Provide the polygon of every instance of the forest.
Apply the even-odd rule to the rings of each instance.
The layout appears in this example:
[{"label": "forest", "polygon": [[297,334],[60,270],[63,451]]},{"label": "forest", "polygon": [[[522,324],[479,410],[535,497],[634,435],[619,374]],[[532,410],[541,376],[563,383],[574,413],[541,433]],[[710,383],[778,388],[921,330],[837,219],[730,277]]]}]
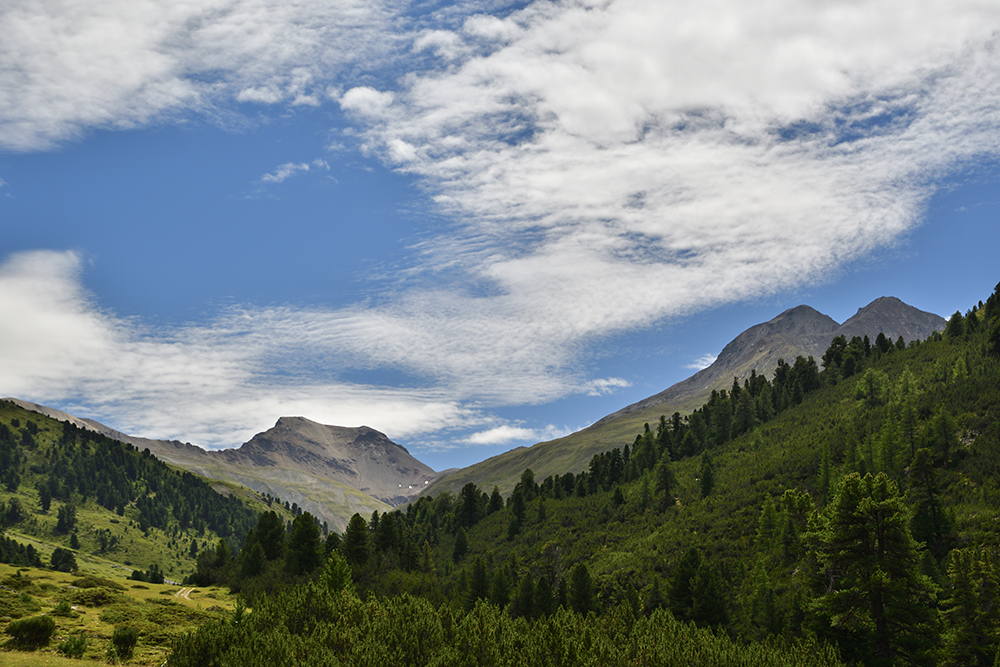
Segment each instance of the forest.
[{"label": "forest", "polygon": [[1000,648],[1000,585],[997,523],[1000,517],[1000,297],[996,290],[988,299],[950,317],[944,332],[908,344],[883,337],[833,340],[820,363],[811,358],[780,364],[771,379],[752,374],[687,415],[665,415],[627,442],[594,457],[587,468],[537,480],[529,469],[507,498],[469,483],[459,493],[422,497],[397,512],[353,517],[343,534],[323,538],[307,513],[284,531],[276,517],[265,512],[240,547],[224,540],[200,560],[193,580],[228,584],[246,603],[228,619],[213,621],[178,641],[170,659],[172,665],[333,664],[735,664],[994,665]]}]

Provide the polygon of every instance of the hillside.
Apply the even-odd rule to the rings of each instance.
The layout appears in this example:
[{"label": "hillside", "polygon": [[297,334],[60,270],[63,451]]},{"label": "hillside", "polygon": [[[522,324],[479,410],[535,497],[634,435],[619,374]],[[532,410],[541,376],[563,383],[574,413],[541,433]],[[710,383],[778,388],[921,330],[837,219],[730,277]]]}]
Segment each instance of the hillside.
[{"label": "hillside", "polygon": [[5,399],[22,407],[105,435],[143,450],[147,449],[160,460],[202,476],[237,484],[299,506],[340,531],[355,512],[369,515],[374,511],[385,511],[404,502],[424,488],[437,474],[383,434],[368,427],[349,428],[323,425],[301,417],[281,417],[273,428],[257,435],[239,448],[213,451],[185,443],[136,437],[121,433],[93,420],[81,419],[55,409],[16,399]]},{"label": "hillside", "polygon": [[55,549],[71,550],[80,566],[111,568],[129,576],[134,568],[145,571],[154,565],[169,579],[180,581],[195,570],[198,552],[224,538],[238,545],[262,511],[270,508],[265,498],[244,488],[206,480],[173,469],[149,455],[97,433],[37,413],[0,400],[0,468],[3,486],[0,490],[0,525],[6,534],[22,544],[30,544],[46,563]]},{"label": "hillside", "polygon": [[799,356],[819,359],[836,336],[868,336],[872,342],[881,334],[894,343],[900,336],[906,342],[927,338],[932,332],[944,330],[945,320],[939,316],[916,309],[893,297],[881,297],[864,307],[842,324],[804,304],[788,310],[768,321],[749,328],[728,343],[710,366],[659,393],[602,418],[586,429],[555,440],[515,449],[442,477],[427,488],[426,493],[432,495],[446,489],[454,493],[470,482],[488,489],[497,484],[503,494],[510,492],[523,470],[529,467],[540,477],[561,472],[583,470],[596,453],[632,442],[645,423],[655,426],[661,415],[685,414],[705,402],[713,392],[729,388],[736,377],[742,382],[752,374],[768,377],[773,373],[780,358],[790,362]]},{"label": "hillside", "polygon": [[[392,654],[398,661],[497,664],[563,665],[604,664],[735,664],[992,665],[1000,647],[1000,385],[1000,293],[994,292],[985,305],[951,317],[943,333],[909,345],[880,338],[871,346],[858,337],[829,347],[824,370],[804,358],[716,393],[690,414],[638,433],[630,445],[596,454],[583,472],[564,471],[541,479],[524,470],[508,500],[469,483],[460,492],[421,496],[403,511],[352,520],[337,551],[314,582],[284,587],[261,599],[260,622],[231,634],[210,623],[178,648],[176,665],[196,665],[200,649],[231,663],[265,664],[309,656],[348,655],[360,665]],[[705,631],[700,644],[688,632]],[[727,643],[709,648],[709,637]]]}]

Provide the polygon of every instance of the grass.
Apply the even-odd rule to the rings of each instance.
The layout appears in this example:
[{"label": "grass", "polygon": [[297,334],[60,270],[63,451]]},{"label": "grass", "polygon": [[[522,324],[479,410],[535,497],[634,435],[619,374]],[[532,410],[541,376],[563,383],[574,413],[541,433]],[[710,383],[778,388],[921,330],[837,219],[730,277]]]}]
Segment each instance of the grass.
[{"label": "grass", "polygon": [[[221,588],[195,588],[133,582],[117,571],[106,577],[104,569],[99,572],[83,568],[74,574],[0,564],[0,625],[3,629],[14,618],[48,613],[56,621],[56,633],[48,645],[31,652],[14,650],[9,641],[0,642],[0,665],[78,665],[79,661],[60,656],[57,645],[68,638],[82,633],[89,642],[83,660],[103,660],[115,628],[121,626],[135,627],[141,636],[129,665],[162,665],[175,638],[196,628],[209,619],[223,617],[232,611],[235,598]],[[70,613],[65,613],[65,602],[71,605]]]}]

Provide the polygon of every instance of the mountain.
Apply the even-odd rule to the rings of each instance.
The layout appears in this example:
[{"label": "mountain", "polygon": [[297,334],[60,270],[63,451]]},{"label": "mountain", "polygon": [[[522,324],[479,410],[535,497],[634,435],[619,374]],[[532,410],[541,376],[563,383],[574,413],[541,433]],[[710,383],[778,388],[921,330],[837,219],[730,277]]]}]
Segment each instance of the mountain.
[{"label": "mountain", "polygon": [[130,436],[92,420],[79,418],[59,410],[17,399],[5,399],[24,408],[91,430],[150,452],[160,460],[202,476],[236,483],[298,505],[334,528],[343,529],[354,513],[370,514],[376,510],[384,512],[414,496],[439,475],[380,432],[366,426],[354,428],[324,425],[302,417],[283,417],[271,428],[236,449],[209,451],[191,444]]},{"label": "mountain", "polygon": [[815,358],[818,362],[834,338],[842,335],[847,338],[868,336],[873,342],[881,332],[894,343],[901,336],[905,342],[927,338],[935,331],[942,331],[947,323],[940,316],[919,310],[894,297],[881,297],[864,307],[842,324],[806,305],[801,305],[785,311],[769,321],[750,327],[727,344],[710,366],[658,393],[604,417],[586,429],[558,439],[512,450],[442,477],[428,488],[427,493],[433,494],[445,490],[456,492],[470,481],[488,490],[495,484],[504,492],[509,492],[527,467],[540,479],[550,474],[583,470],[596,453],[631,443],[646,423],[655,424],[661,415],[687,412],[703,404],[713,392],[731,387],[734,377],[742,380],[754,373],[770,378],[780,358],[790,363],[798,356]]}]

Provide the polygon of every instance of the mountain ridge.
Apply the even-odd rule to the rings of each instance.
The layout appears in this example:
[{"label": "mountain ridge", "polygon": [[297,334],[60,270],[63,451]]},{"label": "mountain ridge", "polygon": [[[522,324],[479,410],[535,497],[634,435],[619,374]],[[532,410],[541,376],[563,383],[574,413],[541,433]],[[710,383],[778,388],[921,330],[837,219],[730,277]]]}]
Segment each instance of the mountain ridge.
[{"label": "mountain ridge", "polygon": [[382,433],[368,426],[354,427],[329,426],[301,417],[280,417],[274,427],[256,435],[238,448],[210,451],[189,443],[131,436],[93,420],[81,418],[50,407],[15,398],[7,398],[10,402],[29,410],[97,432],[150,453],[167,463],[205,477],[237,483],[260,493],[265,493],[297,505],[338,529],[343,529],[354,513],[369,514],[374,511],[384,512],[407,501],[440,474],[416,459]]},{"label": "mountain ridge", "polygon": [[424,493],[433,494],[446,490],[455,493],[469,481],[488,489],[495,485],[504,493],[511,491],[525,468],[531,468],[538,479],[550,474],[580,471],[585,468],[594,454],[632,442],[645,423],[655,423],[660,415],[691,411],[704,403],[714,390],[729,389],[735,377],[743,380],[753,373],[770,377],[781,358],[791,363],[799,356],[819,360],[835,336],[868,336],[873,340],[881,333],[893,341],[901,337],[907,342],[928,337],[935,331],[942,331],[946,323],[942,317],[912,307],[895,297],[883,296],[861,308],[843,324],[807,305],[791,307],[771,319],[745,329],[725,346],[711,365],[658,393],[627,406],[598,420],[588,427],[562,438],[512,450],[439,478]]}]

